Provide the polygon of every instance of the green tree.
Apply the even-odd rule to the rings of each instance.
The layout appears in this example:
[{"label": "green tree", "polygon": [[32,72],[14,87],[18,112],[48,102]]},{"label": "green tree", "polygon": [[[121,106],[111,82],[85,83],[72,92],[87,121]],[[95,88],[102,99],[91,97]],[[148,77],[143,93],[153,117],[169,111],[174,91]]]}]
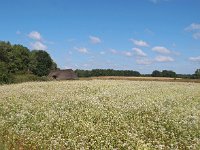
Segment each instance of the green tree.
[{"label": "green tree", "polygon": [[154,70],[151,75],[153,77],[161,77],[162,75],[162,73],[160,71],[156,70]]},{"label": "green tree", "polygon": [[9,70],[13,73],[18,72],[16,71],[20,71],[27,72],[29,68],[30,57],[30,53],[29,49],[21,45],[13,45],[12,47],[12,51],[9,52]]},{"label": "green tree", "polygon": [[171,77],[175,78],[176,77],[176,73],[173,71],[167,70],[163,70],[162,72],[162,76],[165,77]]},{"label": "green tree", "polygon": [[29,67],[32,72],[36,75],[40,76],[44,76],[48,75],[48,74],[52,69],[53,65],[54,67],[55,65],[52,60],[50,56],[46,51],[40,50],[35,50],[31,52],[30,60],[30,64]]},{"label": "green tree", "polygon": [[79,76],[77,77],[91,77],[91,71],[87,70],[81,70],[77,69],[76,71],[75,69],[75,73]]},{"label": "green tree", "polygon": [[194,76],[196,76],[194,77],[200,79],[200,69],[197,69],[195,72]]},{"label": "green tree", "polygon": [[54,62],[53,61],[51,68],[51,70],[55,70],[60,69],[56,66],[58,65]]},{"label": "green tree", "polygon": [[7,66],[5,62],[0,61],[0,84],[2,84],[11,83],[13,80],[12,76],[10,75],[12,74],[9,74]]},{"label": "green tree", "polygon": [[12,47],[10,43],[8,42],[0,41],[0,61],[8,63],[9,61],[8,53],[12,50]]}]

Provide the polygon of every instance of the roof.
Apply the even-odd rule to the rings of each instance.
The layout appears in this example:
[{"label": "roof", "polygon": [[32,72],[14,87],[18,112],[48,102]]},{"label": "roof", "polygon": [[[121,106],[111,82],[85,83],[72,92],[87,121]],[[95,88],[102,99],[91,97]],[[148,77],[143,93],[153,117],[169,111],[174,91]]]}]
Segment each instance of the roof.
[{"label": "roof", "polygon": [[48,77],[59,80],[72,79],[77,79],[78,78],[75,72],[71,69],[67,69],[63,70],[57,70],[51,71],[49,75],[48,76]]}]

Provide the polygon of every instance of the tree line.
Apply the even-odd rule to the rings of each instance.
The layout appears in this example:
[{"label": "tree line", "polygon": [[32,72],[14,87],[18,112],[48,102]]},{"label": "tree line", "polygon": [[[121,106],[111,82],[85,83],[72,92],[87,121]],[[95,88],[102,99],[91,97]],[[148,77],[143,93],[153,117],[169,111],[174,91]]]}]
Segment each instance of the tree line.
[{"label": "tree line", "polygon": [[[38,77],[47,76],[51,70],[53,70],[58,69],[56,63],[55,63],[47,52],[43,50],[34,50],[30,51],[27,47],[25,47],[22,45],[16,44],[12,45],[10,42],[0,41],[0,84],[5,83],[12,83],[16,76],[20,74],[25,76],[26,80],[30,80],[28,79],[33,78],[36,80],[39,79],[35,77]],[[131,70],[121,70],[107,69],[103,69],[83,70],[78,69],[74,71],[77,73],[78,77],[82,77],[111,76],[144,76],[161,77],[165,77],[178,78],[176,77],[185,78],[200,79],[200,69],[197,69],[194,74],[190,75],[176,74],[176,72],[169,70],[165,70],[161,71],[155,70],[150,74],[140,74],[140,72]],[[22,81],[23,83],[23,80],[19,80]]]},{"label": "tree line", "polygon": [[146,77],[162,77],[179,78],[196,79],[200,79],[200,69],[197,69],[194,74],[176,74],[176,72],[169,70],[163,70],[161,71],[155,70],[150,74],[141,74],[140,72],[131,70],[121,70],[105,69],[101,69],[83,70],[77,69],[75,71],[79,78],[80,77],[89,77],[106,76],[133,76],[137,77],[141,76]]},{"label": "tree line", "polygon": [[48,73],[52,70],[57,68],[57,67],[56,63],[55,63],[47,52],[42,50],[34,50],[30,51],[27,47],[25,47],[22,45],[16,44],[12,45],[10,42],[0,41],[0,83],[12,83],[15,75],[20,74],[32,74],[40,77],[48,75]]},{"label": "tree line", "polygon": [[163,72],[156,70],[152,72],[151,76],[154,77],[169,77],[176,78],[177,76],[177,75],[174,71],[166,70],[161,71]]},{"label": "tree line", "polygon": [[77,73],[78,77],[90,77],[105,76],[141,76],[141,75],[138,71],[128,70],[121,70],[105,69],[100,69],[84,70],[80,70],[78,69],[74,71]]}]

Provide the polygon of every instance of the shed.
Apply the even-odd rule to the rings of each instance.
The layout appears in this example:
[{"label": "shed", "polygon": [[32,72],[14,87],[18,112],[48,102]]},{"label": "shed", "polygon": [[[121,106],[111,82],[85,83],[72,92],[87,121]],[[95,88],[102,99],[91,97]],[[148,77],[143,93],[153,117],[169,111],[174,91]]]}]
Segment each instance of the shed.
[{"label": "shed", "polygon": [[67,69],[63,70],[57,70],[51,71],[49,75],[47,76],[50,78],[58,80],[62,80],[77,79],[78,78],[76,73],[71,69]]}]

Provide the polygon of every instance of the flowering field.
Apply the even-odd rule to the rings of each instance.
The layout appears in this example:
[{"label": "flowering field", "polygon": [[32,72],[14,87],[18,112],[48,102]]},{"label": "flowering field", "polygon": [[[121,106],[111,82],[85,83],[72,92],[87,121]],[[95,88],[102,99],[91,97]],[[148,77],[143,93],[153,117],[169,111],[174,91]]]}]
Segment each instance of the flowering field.
[{"label": "flowering field", "polygon": [[200,83],[194,83],[159,82],[151,81],[136,81],[93,80],[89,81],[75,81],[22,83],[22,84],[0,86],[0,149],[64,149],[148,149],[200,149]]}]

